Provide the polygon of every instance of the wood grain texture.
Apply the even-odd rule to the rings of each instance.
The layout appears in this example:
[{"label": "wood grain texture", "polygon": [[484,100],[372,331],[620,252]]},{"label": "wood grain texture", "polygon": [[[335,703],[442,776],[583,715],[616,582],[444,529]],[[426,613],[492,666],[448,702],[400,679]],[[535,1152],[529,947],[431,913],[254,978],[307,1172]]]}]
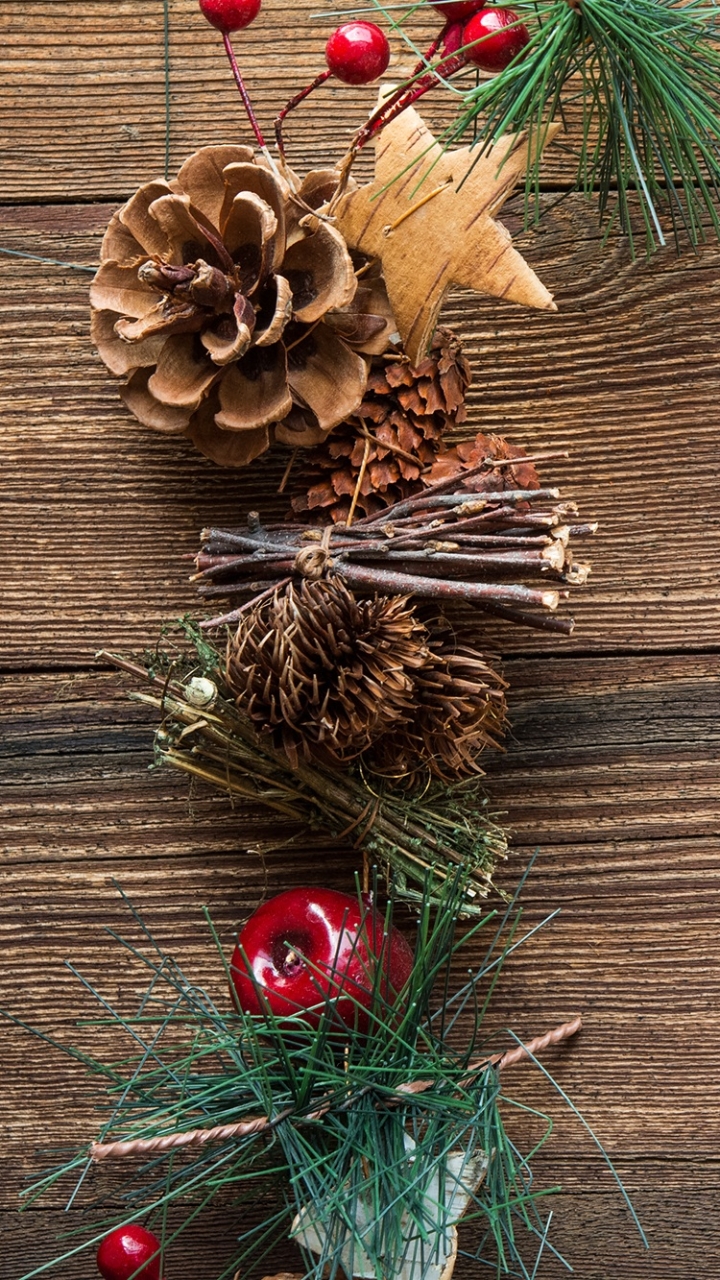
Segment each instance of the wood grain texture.
[{"label": "wood grain texture", "polygon": [[[694,1225],[670,1233],[666,1219],[669,1204],[699,1216],[718,1191],[713,1037],[719,990],[720,867],[717,811],[697,797],[694,807],[666,803],[671,763],[698,780],[716,726],[720,663],[716,657],[686,655],[649,662],[639,659],[511,660],[513,738],[507,755],[491,761],[490,794],[508,802],[517,845],[501,879],[510,886],[537,842],[542,851],[524,896],[528,930],[559,906],[561,914],[514,955],[491,1009],[491,1024],[528,1036],[582,1010],[586,1027],[577,1042],[547,1056],[547,1064],[602,1137],[636,1198],[654,1249],[644,1255],[600,1161],[544,1080],[527,1067],[514,1071],[507,1092],[553,1115],[558,1125],[538,1176],[566,1188],[557,1206],[558,1237],[580,1275],[605,1280],[610,1260],[624,1258],[623,1276],[680,1278],[691,1257],[696,1276],[710,1280],[713,1266],[693,1242]],[[62,1041],[115,1056],[121,1049],[116,1037],[73,1022],[93,1016],[93,1002],[62,963],[67,959],[110,1000],[129,1010],[143,988],[143,974],[103,931],[107,926],[136,941],[138,931],[112,886],[115,878],[140,909],[159,942],[222,1000],[222,980],[199,908],[208,905],[227,948],[237,924],[262,896],[316,875],[317,853],[304,842],[260,856],[250,848],[274,833],[267,820],[195,789],[167,770],[149,772],[151,714],[126,699],[126,684],[111,673],[5,676],[0,691],[5,712],[3,824],[9,845],[2,869],[4,965],[0,985],[0,1005]],[[58,1142],[82,1143],[93,1136],[95,1123],[83,1068],[10,1026],[4,1034],[4,1144],[13,1177],[5,1200],[8,1210],[21,1178],[37,1170],[50,1130]],[[210,1250],[179,1249],[173,1276],[212,1277],[212,1264],[231,1246],[235,1217],[212,1218]],[[27,1255],[38,1262],[52,1254],[53,1215],[32,1211]],[[324,861],[329,885],[348,885],[354,855],[328,850]],[[78,1280],[88,1272],[78,1262],[59,1274]],[[575,796],[576,819],[570,828],[567,796]],[[589,1245],[593,1238],[605,1241],[601,1259]],[[660,725],[663,749],[651,749]]]},{"label": "wood grain texture", "polygon": [[[3,140],[0,192],[3,201],[34,202],[123,198],[141,183],[163,172],[165,160],[165,80],[162,0],[4,0],[0,10],[0,120]],[[232,82],[219,35],[203,20],[195,0],[170,0],[170,159],[175,169],[196,146],[225,141],[254,141]],[[240,64],[250,83],[255,110],[266,134],[272,138],[272,121],[281,107],[325,66],[324,46],[337,21],[337,7],[301,0],[292,6],[292,17],[281,0],[264,0],[260,19],[235,38]],[[306,167],[311,155],[316,168],[339,163],[351,138],[374,105],[377,89],[352,87],[332,81],[288,121],[285,133],[289,161]],[[574,161],[565,144],[548,157],[544,180],[551,186],[568,181]],[[401,38],[395,36],[386,80],[400,82],[417,61]],[[437,91],[423,100],[433,127],[444,128],[454,117],[456,104]],[[438,32],[434,15],[413,21],[412,35],[420,49],[426,47]],[[371,148],[357,164],[360,175],[371,175]],[[377,16],[369,0],[370,17]]]},{"label": "wood grain texture", "polygon": [[[551,642],[555,652],[716,647],[720,617],[717,590],[720,524],[715,496],[720,379],[716,339],[720,324],[720,252],[711,245],[699,256],[675,258],[669,250],[652,264],[630,263],[621,244],[603,250],[591,209],[577,196],[550,210],[536,236],[519,237],[519,246],[559,301],[558,314],[530,312],[475,295],[452,294],[443,318],[462,330],[476,373],[468,429],[503,432],[533,448],[570,449],[571,459],[543,465],[542,476],[578,499],[584,517],[601,520],[600,535],[586,546],[594,567],[589,586],[574,593],[572,611],[579,625],[570,641]],[[137,648],[156,637],[164,620],[199,606],[185,576],[203,524],[237,523],[258,500],[258,487],[268,496],[262,511],[282,517],[287,503],[274,495],[287,458],[280,448],[244,472],[220,471],[185,443],[141,428],[119,401],[116,386],[89,343],[86,274],[9,258],[0,276],[4,304],[0,319],[0,397],[4,440],[1,509],[9,550],[4,596],[5,630],[2,660],[12,666],[87,665],[98,647]],[[0,244],[73,262],[94,262],[111,205],[0,209]],[[483,630],[489,641],[507,652],[548,651],[548,637],[504,625]]]},{"label": "wood grain texture", "polygon": [[[484,642],[505,655],[513,720],[505,754],[488,759],[488,789],[513,832],[514,852],[500,878],[509,888],[535,849],[540,853],[524,896],[528,930],[559,907],[561,913],[512,957],[491,1009],[492,1024],[528,1037],[581,1010],[586,1026],[580,1037],[545,1060],[611,1151],[652,1243],[646,1254],[592,1144],[535,1071],[517,1067],[507,1092],[554,1115],[557,1130],[537,1165],[540,1183],[565,1188],[554,1202],[553,1238],[583,1280],[717,1280],[720,1248],[713,1232],[720,1193],[717,1114],[720,959],[720,771],[717,764],[720,709],[718,450],[720,251],[712,241],[699,253],[632,263],[622,242],[601,243],[592,205],[564,194],[572,159],[556,146],[545,167],[545,216],[536,232],[523,234],[517,201],[501,213],[523,255],[557,299],[557,315],[533,313],[460,291],[449,296],[443,318],[460,329],[475,369],[469,429],[503,432],[534,449],[569,448],[571,456],[541,469],[602,526],[589,550],[595,568],[588,589],[575,593],[576,632],[570,640],[484,623]],[[127,699],[127,684],[94,659],[100,646],[133,651],[154,643],[164,622],[199,606],[186,574],[203,524],[239,522],[262,494],[264,511],[281,517],[286,503],[275,495],[286,457],[269,455],[245,473],[220,472],[184,443],[153,435],[131,419],[88,340],[88,273],[0,255],[0,651],[1,1005],[65,1043],[99,1048],[91,1000],[63,963],[68,958],[119,1007],[132,1008],[143,981],[102,928],[132,933],[133,924],[112,883],[117,880],[193,977],[223,994],[200,908],[209,906],[224,943],[264,895],[318,876],[318,848],[259,810],[240,808],[150,764],[152,715]],[[0,248],[92,265],[110,213],[137,185],[164,171],[163,0],[5,0],[0,7]],[[0,1280],[15,1280],[61,1251],[58,1234],[83,1223],[62,1213],[59,1193],[21,1217],[16,1210],[24,1179],[49,1163],[48,1145],[80,1144],[96,1134],[94,1100],[80,1066],[5,1023],[0,1118],[5,1164],[0,1203]],[[220,140],[250,140],[217,38],[191,0],[170,0],[171,173],[195,147]],[[315,0],[288,7],[265,0],[260,20],[236,42],[263,124],[320,67],[330,16],[314,20]],[[288,125],[289,156],[300,170],[335,161],[375,91],[326,86]],[[168,1266],[167,1280],[212,1280],[258,1205],[221,1207],[198,1220]],[[328,845],[320,851],[325,879],[337,888],[349,885],[355,855]],[[448,118],[447,102],[436,94],[422,110],[436,130]],[[90,1280],[89,1258],[57,1270],[59,1280]],[[279,1241],[274,1269],[297,1262],[291,1247]],[[537,1280],[567,1274],[545,1255]],[[461,1259],[456,1280],[476,1280],[477,1268]],[[108,1057],[121,1050],[112,1033],[104,1042]],[[357,176],[370,177],[369,153]]]}]

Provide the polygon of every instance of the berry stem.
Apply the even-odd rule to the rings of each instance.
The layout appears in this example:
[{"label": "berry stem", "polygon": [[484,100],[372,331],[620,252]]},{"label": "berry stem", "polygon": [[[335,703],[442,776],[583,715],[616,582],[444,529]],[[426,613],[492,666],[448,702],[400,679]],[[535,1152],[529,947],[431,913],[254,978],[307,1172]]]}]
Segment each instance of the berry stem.
[{"label": "berry stem", "polygon": [[286,159],[282,130],[283,123],[287,115],[315,90],[333,76],[331,70],[327,69],[317,75],[311,83],[291,98],[277,116],[274,124],[277,148],[284,163]]},{"label": "berry stem", "polygon": [[233,47],[228,33],[224,31],[222,35],[224,47],[230,63],[234,78],[260,151],[271,166],[274,172],[277,172],[277,166],[267,146],[258,122],[248,93],[236,59]]},{"label": "berry stem", "polygon": [[[453,23],[448,20],[414,68],[407,81],[389,94],[371,114],[368,119],[356,135],[339,171],[340,175],[339,182],[328,212],[332,213],[336,205],[344,193],[357,152],[410,102],[404,100],[409,91],[420,83],[424,83],[427,76],[434,76],[428,65],[442,45]],[[404,105],[397,111],[393,110],[400,101]],[[427,87],[431,87],[435,82],[434,77]]]},{"label": "berry stem", "polygon": [[360,151],[379,131],[427,92],[438,84],[441,78],[448,78],[458,70],[467,65],[467,59],[464,53],[458,53],[441,60],[434,69],[430,70],[399,93],[393,94],[369,119],[356,135],[352,147],[353,151]]},{"label": "berry stem", "polygon": [[443,43],[451,23],[447,22],[416,65],[407,81],[389,94],[370,116],[356,137],[354,149],[358,151],[364,142],[358,144],[357,138],[367,130],[372,128],[373,132],[368,135],[373,137],[376,130],[372,127],[381,120],[384,124],[384,117],[391,108],[406,95],[415,84],[419,83],[418,76],[424,79],[427,74],[431,74],[429,64]]}]

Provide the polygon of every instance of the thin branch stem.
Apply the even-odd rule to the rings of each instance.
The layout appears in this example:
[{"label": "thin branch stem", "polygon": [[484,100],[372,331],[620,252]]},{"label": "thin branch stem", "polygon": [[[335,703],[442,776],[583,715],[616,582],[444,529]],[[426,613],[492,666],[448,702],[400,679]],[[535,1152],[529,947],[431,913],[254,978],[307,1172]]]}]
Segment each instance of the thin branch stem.
[{"label": "thin branch stem", "polygon": [[232,44],[228,32],[223,32],[222,37],[225,50],[229,60],[233,75],[258,146],[265,158],[271,166],[274,172],[277,172],[277,166],[267,146],[255,114],[249,95],[239,68]]},{"label": "thin branch stem", "polygon": [[317,75],[311,83],[291,98],[278,114],[275,120],[274,125],[277,147],[284,164],[286,157],[283,136],[283,125],[287,115],[312,93],[332,76],[332,72],[328,68]]}]

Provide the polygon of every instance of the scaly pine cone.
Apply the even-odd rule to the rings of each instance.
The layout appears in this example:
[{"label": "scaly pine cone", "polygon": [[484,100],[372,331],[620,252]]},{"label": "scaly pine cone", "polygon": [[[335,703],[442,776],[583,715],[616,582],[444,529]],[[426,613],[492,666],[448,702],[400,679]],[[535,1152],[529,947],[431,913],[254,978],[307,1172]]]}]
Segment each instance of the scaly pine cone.
[{"label": "scaly pine cone", "polygon": [[372,514],[420,490],[440,450],[442,433],[466,420],[465,394],[472,375],[458,339],[448,328],[437,329],[430,354],[415,368],[401,352],[373,360],[366,393],[357,412],[333,430],[332,435],[309,455],[304,480],[308,490],[292,499],[295,512],[318,512],[337,522],[346,520],[364,461],[364,473],[357,503],[358,514]]},{"label": "scaly pine cone", "polygon": [[251,609],[240,621],[236,634],[229,640],[226,675],[239,706],[264,730],[272,733],[275,746],[283,748],[294,765],[300,757],[338,765],[357,757],[377,738],[414,717],[413,674],[428,661],[427,634],[404,597],[381,597],[359,601],[337,576],[313,582],[304,581],[298,589],[291,585]]},{"label": "scaly pine cone", "polygon": [[129,376],[121,391],[128,408],[144,424],[168,434],[187,434],[204,454],[223,465],[243,466],[268,448],[273,438],[294,446],[315,445],[359,406],[366,387],[369,357],[385,350],[394,327],[381,276],[371,271],[359,284],[353,259],[338,229],[309,215],[308,202],[322,202],[326,174],[309,174],[295,198],[288,185],[246,146],[223,145],[204,147],[186,161],[171,184],[160,180],[145,185],[112,217],[101,248],[101,264],[91,287],[92,335],[103,361],[114,374]]},{"label": "scaly pine cone", "polygon": [[460,643],[431,630],[429,644],[432,659],[415,676],[416,713],[412,720],[381,738],[366,755],[368,767],[385,777],[411,785],[422,780],[427,772],[447,783],[482,773],[478,758],[486,747],[497,747],[504,732],[506,715],[505,682],[474,647]]},{"label": "scaly pine cone", "polygon": [[443,450],[438,455],[424,480],[427,486],[453,477],[478,466],[486,459],[495,462],[507,462],[511,464],[489,468],[485,471],[470,478],[464,485],[472,492],[496,492],[506,489],[536,489],[540,487],[539,476],[533,463],[525,461],[525,452],[521,447],[510,444],[504,437],[480,433],[473,439]]}]

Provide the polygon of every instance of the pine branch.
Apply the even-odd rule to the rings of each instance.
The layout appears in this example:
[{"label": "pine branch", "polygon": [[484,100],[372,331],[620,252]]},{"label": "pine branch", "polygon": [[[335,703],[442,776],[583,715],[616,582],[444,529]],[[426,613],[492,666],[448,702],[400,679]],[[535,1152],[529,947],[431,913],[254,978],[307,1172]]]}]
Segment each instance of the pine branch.
[{"label": "pine branch", "polygon": [[[491,910],[458,939],[457,912],[465,892],[460,874],[442,889],[436,906],[423,894],[411,977],[394,1005],[387,1004],[381,977],[374,985],[370,1035],[337,1024],[331,998],[318,1027],[310,1027],[300,1015],[280,1025],[269,1010],[260,1019],[229,1011],[229,1000],[197,988],[172,958],[159,949],[141,920],[146,947],[118,939],[150,977],[138,1015],[126,1017],[102,999],[103,1018],[97,1030],[129,1035],[133,1047],[118,1069],[122,1078],[109,1100],[121,1098],[101,1127],[104,1147],[113,1155],[115,1141],[135,1143],[133,1171],[109,1186],[112,1207],[92,1228],[83,1227],[84,1242],[39,1269],[43,1271],[96,1244],[112,1224],[140,1218],[161,1232],[163,1256],[172,1256],[172,1242],[219,1193],[230,1191],[258,1202],[283,1178],[287,1205],[279,1213],[271,1200],[262,1221],[246,1231],[224,1276],[263,1258],[269,1233],[291,1232],[302,1251],[307,1280],[357,1273],[347,1262],[351,1254],[395,1279],[432,1280],[452,1244],[457,1220],[464,1214],[482,1224],[477,1259],[494,1258],[498,1274],[530,1275],[518,1238],[520,1225],[531,1233],[531,1254],[541,1248],[547,1225],[537,1204],[544,1193],[533,1186],[529,1158],[517,1150],[504,1130],[499,1070],[577,1031],[578,1020],[531,1042],[523,1053],[514,1048],[498,1053],[480,1018],[470,1042],[459,1053],[446,1037],[444,1018],[438,1021],[433,992],[445,1003],[453,963],[461,949],[488,930],[491,938],[483,961],[454,999],[459,1012],[480,1009],[517,932],[521,916],[515,899],[504,911]],[[65,1177],[76,1179],[85,1158],[99,1151],[91,1146],[28,1190],[31,1201]],[[163,1142],[163,1135],[183,1131],[190,1142],[184,1153]],[[195,1148],[193,1132],[200,1124],[215,1146]],[[88,1067],[107,1080],[107,1065],[90,1057]],[[392,902],[387,911],[387,928],[392,928]]]},{"label": "pine branch", "polygon": [[[602,216],[614,219],[633,243],[631,195],[638,197],[648,251],[666,242],[660,218],[668,212],[677,245],[685,238],[694,246],[704,239],[708,223],[719,235],[720,155],[720,46],[718,42],[718,9],[713,0],[557,0],[537,4],[532,0],[513,0],[512,9],[530,32],[530,42],[505,70],[466,91],[458,119],[445,136],[449,146],[471,130],[479,155],[506,134],[525,131],[539,141],[525,177],[526,211],[538,213],[542,129],[552,119],[566,119],[566,106],[580,106],[578,136],[567,141],[577,143],[576,188],[588,195],[596,191]],[[392,14],[401,31],[403,20]]]}]

